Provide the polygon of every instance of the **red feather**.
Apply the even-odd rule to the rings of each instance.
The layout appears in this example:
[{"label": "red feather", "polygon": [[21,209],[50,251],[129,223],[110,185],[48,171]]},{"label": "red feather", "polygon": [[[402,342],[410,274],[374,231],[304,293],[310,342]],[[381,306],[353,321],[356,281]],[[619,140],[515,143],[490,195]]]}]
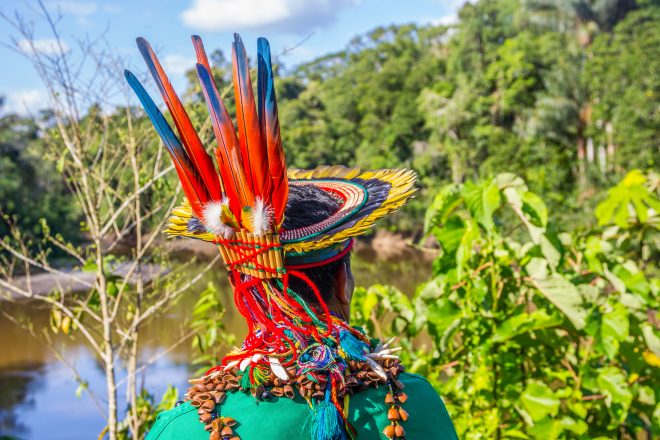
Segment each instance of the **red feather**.
[{"label": "red feather", "polygon": [[247,178],[255,196],[260,196],[266,201],[271,187],[267,151],[262,139],[260,126],[250,78],[246,51],[239,36],[235,33],[235,40],[232,47],[233,63],[233,74],[239,142],[241,149],[241,157],[244,163]]},{"label": "red feather", "polygon": [[196,131],[181,102],[176,94],[149,43],[144,38],[137,38],[138,46],[157,84],[165,102],[172,116],[187,153],[207,188],[212,200],[221,200],[222,192],[217,172],[211,158],[206,151]]},{"label": "red feather", "polygon": [[125,71],[125,76],[129,84],[133,89],[137,95],[163,142],[172,159],[186,196],[190,203],[194,212],[198,217],[202,212],[203,204],[210,199],[207,189],[204,183],[201,179],[194,166],[189,159],[185,150],[181,143],[174,133],[163,115],[146,91],[134,75],[130,71]]},{"label": "red feather", "polygon": [[191,37],[195,50],[198,63],[203,65],[208,71],[213,79],[212,70],[210,64],[201,39],[198,35],[193,35]]},{"label": "red feather", "polygon": [[241,211],[243,206],[252,206],[254,197],[247,180],[240,155],[239,142],[233,124],[227,111],[223,104],[210,73],[202,64],[197,64],[197,71],[210,115],[215,135],[219,145],[215,152],[220,172],[229,200],[232,213],[240,220]]}]

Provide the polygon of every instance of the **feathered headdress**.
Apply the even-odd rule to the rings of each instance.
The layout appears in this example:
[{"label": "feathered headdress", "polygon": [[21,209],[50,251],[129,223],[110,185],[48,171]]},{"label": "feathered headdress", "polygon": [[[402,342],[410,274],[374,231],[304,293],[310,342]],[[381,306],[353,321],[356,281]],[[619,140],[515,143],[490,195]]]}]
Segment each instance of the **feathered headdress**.
[{"label": "feathered headdress", "polygon": [[[335,350],[355,353],[351,359],[369,361],[359,347],[369,347],[369,338],[329,312],[320,292],[302,270],[334,261],[350,251],[353,237],[365,232],[377,219],[402,206],[414,193],[415,173],[405,170],[362,171],[341,166],[325,166],[308,171],[287,169],[280,131],[269,43],[264,37],[258,40],[257,63],[257,97],[255,101],[246,52],[240,37],[236,34],[232,49],[234,90],[236,105],[236,130],[217,88],[200,37],[192,36],[197,58],[196,70],[208,108],[217,144],[214,149],[216,164],[208,153],[150,45],[142,38],[137,38],[137,44],[173,119],[178,136],[134,75],[126,70],[125,75],[163,141],[172,159],[187,200],[174,210],[166,232],[171,235],[195,238],[217,243],[234,287],[236,306],[248,323],[248,334],[241,349],[224,357],[222,371],[240,366],[241,387],[262,386],[269,370],[282,380],[288,380],[291,372],[305,371],[310,375],[328,374],[320,378],[333,386],[332,400],[327,394],[325,401],[337,408],[339,418],[343,418],[336,390],[345,388],[347,362],[336,362],[309,370],[309,362],[320,362],[315,355],[309,360],[308,351],[331,340],[336,342]],[[290,186],[313,186],[331,195],[339,204],[338,210],[318,223],[290,230],[281,230]],[[311,306],[288,287],[291,277],[302,279],[316,296],[318,305]],[[333,359],[342,357],[336,352]]]}]

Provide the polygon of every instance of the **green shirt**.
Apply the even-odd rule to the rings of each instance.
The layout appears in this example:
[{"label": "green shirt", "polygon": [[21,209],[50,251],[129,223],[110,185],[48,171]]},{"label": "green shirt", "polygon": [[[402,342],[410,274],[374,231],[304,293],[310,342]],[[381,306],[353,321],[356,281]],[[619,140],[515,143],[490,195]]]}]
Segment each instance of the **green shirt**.
[{"label": "green shirt", "polygon": [[[306,402],[296,393],[295,399],[275,398],[268,401],[259,401],[247,393],[236,392],[228,394],[219,411],[221,416],[232,417],[238,422],[234,429],[236,434],[243,440],[286,439],[310,439],[308,418],[310,410]],[[409,398],[402,406],[409,414],[409,419],[402,424],[406,432],[406,440],[456,440],[457,436],[449,415],[441,399],[429,383],[422,376],[404,373],[399,377],[405,386],[404,391]],[[377,389],[372,388],[351,396],[349,404],[349,420],[358,432],[358,440],[378,440],[387,439],[381,432],[390,423],[387,419],[387,406],[384,401],[388,389],[382,386]],[[209,434],[198,419],[197,410],[187,402],[171,410],[160,413],[146,440],[209,440]]]}]

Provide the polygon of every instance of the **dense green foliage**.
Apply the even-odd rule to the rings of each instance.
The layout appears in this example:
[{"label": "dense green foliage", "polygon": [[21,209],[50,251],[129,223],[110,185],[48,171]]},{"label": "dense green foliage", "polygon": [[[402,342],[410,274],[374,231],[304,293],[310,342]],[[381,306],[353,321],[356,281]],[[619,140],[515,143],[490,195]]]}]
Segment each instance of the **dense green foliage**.
[{"label": "dense green foliage", "polygon": [[618,167],[658,167],[657,158],[660,152],[658,144],[658,134],[660,130],[660,107],[657,102],[660,91],[660,55],[658,51],[660,47],[660,32],[657,27],[660,20],[660,8],[653,8],[632,12],[617,26],[614,34],[603,34],[596,39],[593,49],[593,60],[588,64],[587,79],[594,95],[598,97],[595,101],[593,118],[596,122],[592,129],[598,143],[610,147],[619,158]]},{"label": "dense green foliage", "polygon": [[[7,221],[19,223],[24,231],[39,234],[42,226],[40,220],[44,219],[51,224],[58,224],[58,232],[66,235],[78,230],[77,211],[68,192],[64,181],[59,178],[56,167],[53,162],[43,157],[39,147],[39,130],[36,122],[29,118],[24,118],[14,115],[8,115],[0,118],[0,215],[10,216]],[[0,221],[0,238],[8,234],[8,227],[5,221]]]},{"label": "dense green foliage", "polygon": [[[484,0],[462,7],[456,27],[411,25],[380,28],[354,39],[345,50],[302,65],[280,81],[281,113],[285,145],[294,165],[307,167],[322,163],[347,163],[364,167],[407,166],[417,170],[425,187],[434,187],[440,179],[457,181],[511,171],[523,177],[534,191],[544,194],[554,219],[580,210],[586,190],[611,183],[632,166],[654,168],[660,152],[657,137],[660,118],[658,108],[659,10],[653,1],[636,11],[634,1],[587,2],[545,2],[510,0]],[[413,218],[422,213],[428,191],[409,213]],[[412,223],[399,218],[398,226],[410,230]]]},{"label": "dense green foliage", "polygon": [[[412,371],[422,373],[432,381],[445,399],[461,438],[649,438],[660,435],[660,335],[657,328],[660,281],[657,264],[660,253],[660,205],[658,176],[632,171],[595,210],[600,227],[570,234],[548,223],[548,210],[542,199],[529,190],[522,179],[512,174],[502,174],[490,180],[447,185],[438,192],[426,215],[426,231],[438,241],[441,251],[434,263],[434,276],[410,298],[392,287],[378,286],[357,290],[353,314],[356,322],[367,326],[373,333],[402,336],[405,360]],[[390,321],[390,328],[382,331],[377,322]]]}]

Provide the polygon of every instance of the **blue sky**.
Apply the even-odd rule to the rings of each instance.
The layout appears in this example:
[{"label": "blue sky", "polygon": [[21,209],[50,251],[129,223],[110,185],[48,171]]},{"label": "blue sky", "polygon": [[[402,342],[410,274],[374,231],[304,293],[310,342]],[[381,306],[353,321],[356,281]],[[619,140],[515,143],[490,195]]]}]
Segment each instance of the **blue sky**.
[{"label": "blue sky", "polygon": [[[126,59],[126,65],[140,70],[142,66],[135,43],[135,36],[145,36],[156,50],[176,89],[182,89],[185,84],[183,73],[194,65],[194,54],[189,36],[194,33],[201,35],[209,52],[216,48],[231,52],[232,32],[240,32],[250,54],[256,49],[256,38],[261,35],[268,38],[275,53],[280,53],[286,48],[302,43],[280,59],[288,67],[344,47],[353,36],[363,33],[377,26],[398,23],[452,22],[463,0],[194,0],[167,1],[147,0],[44,0],[44,4],[51,13],[62,16],[60,23],[61,35],[66,45],[65,50],[75,52],[77,48],[77,40],[86,36],[93,38],[105,31],[105,36],[111,47]],[[13,112],[26,113],[26,107],[33,111],[46,105],[44,89],[37,75],[23,55],[6,47],[17,34],[3,21],[0,27],[0,57],[3,67],[0,71],[0,96],[5,96],[6,102],[2,113]],[[37,51],[47,52],[54,50],[52,38],[39,14],[35,0],[20,1],[4,0],[0,2],[0,12],[8,16],[18,13],[34,24]],[[18,44],[27,50],[19,38]]]}]

